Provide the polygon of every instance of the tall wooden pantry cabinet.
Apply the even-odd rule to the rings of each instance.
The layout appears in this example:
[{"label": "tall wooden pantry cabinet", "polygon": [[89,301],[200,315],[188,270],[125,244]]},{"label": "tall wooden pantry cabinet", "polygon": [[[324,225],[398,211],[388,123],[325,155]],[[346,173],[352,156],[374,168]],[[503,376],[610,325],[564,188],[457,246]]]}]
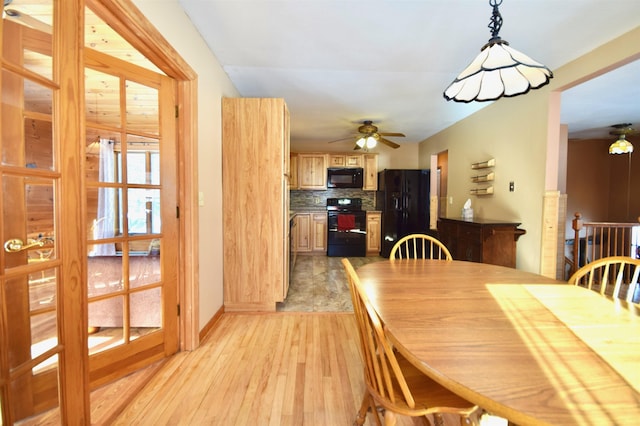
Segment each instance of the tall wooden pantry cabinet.
[{"label": "tall wooden pantry cabinet", "polygon": [[275,311],[277,302],[284,300],[288,287],[289,253],[289,113],[283,98],[223,98],[222,103],[223,233],[224,306],[226,311]]}]

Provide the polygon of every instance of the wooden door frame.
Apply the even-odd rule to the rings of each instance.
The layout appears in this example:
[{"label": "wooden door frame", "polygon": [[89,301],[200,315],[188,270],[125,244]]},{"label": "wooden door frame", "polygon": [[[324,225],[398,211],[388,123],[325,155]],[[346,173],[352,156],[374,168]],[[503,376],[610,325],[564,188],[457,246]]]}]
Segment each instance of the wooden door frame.
[{"label": "wooden door frame", "polygon": [[180,223],[178,295],[181,311],[179,319],[180,350],[192,350],[199,346],[199,296],[198,292],[199,272],[199,250],[198,223],[199,217],[197,205],[198,195],[197,172],[197,74],[180,56],[175,50],[130,0],[87,0],[86,4],[102,19],[136,49],[141,52],[161,70],[177,82],[178,114],[177,132],[178,144],[178,199],[180,211]]}]

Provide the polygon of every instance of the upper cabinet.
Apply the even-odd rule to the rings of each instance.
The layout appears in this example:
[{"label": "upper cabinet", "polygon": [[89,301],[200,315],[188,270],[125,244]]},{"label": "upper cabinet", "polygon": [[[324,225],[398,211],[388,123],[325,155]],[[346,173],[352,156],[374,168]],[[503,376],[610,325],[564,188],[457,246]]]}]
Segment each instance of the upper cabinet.
[{"label": "upper cabinet", "polygon": [[378,159],[377,154],[326,153],[291,153],[290,160],[290,183],[289,188],[293,190],[299,189],[304,190],[327,190],[327,168],[364,168],[363,190],[368,191],[373,191],[377,190]]},{"label": "upper cabinet", "polygon": [[378,159],[376,154],[364,154],[364,171],[363,190],[377,191],[378,187]]},{"label": "upper cabinet", "polygon": [[363,167],[363,155],[359,154],[329,154],[329,167],[333,167],[338,168],[342,167],[345,168],[354,168]]},{"label": "upper cabinet", "polygon": [[289,184],[289,189],[292,190],[299,189],[298,176],[298,154],[294,153],[290,153],[290,161]]},{"label": "upper cabinet", "polygon": [[311,154],[305,153],[300,153],[298,156],[298,189],[322,190],[326,189],[327,169],[327,155],[315,153]]}]

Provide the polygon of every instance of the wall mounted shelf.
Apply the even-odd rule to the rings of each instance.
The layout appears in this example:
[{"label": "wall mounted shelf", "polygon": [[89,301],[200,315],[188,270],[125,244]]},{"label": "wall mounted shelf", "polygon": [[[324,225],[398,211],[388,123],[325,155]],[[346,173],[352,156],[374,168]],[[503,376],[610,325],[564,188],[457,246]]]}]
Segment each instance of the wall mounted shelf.
[{"label": "wall mounted shelf", "polygon": [[473,163],[471,166],[472,169],[483,169],[493,167],[495,166],[495,159],[491,159],[483,162]]},{"label": "wall mounted shelf", "polygon": [[494,172],[490,172],[490,173],[484,175],[472,176],[471,179],[473,183],[487,182],[492,181],[494,180],[495,176]]},{"label": "wall mounted shelf", "polygon": [[470,194],[473,195],[491,195],[495,192],[493,186],[488,186],[490,187],[480,188],[475,188],[470,190]]},{"label": "wall mounted shelf", "polygon": [[[471,182],[480,184],[482,183],[493,182],[495,178],[495,174],[493,170],[487,170],[495,167],[495,160],[493,158],[482,162],[472,163],[470,168],[473,170],[483,170],[485,174],[471,176]],[[491,195],[494,193],[494,189],[493,185],[489,185],[491,186],[478,187],[470,189],[470,194],[479,196],[482,195]]]}]

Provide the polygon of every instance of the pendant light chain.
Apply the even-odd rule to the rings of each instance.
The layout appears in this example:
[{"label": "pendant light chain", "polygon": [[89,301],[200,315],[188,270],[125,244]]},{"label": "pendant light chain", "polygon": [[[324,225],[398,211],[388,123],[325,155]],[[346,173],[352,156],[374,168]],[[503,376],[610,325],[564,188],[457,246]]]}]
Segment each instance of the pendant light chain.
[{"label": "pendant light chain", "polygon": [[492,16],[489,23],[488,27],[490,28],[492,37],[490,42],[500,39],[499,32],[503,24],[503,20],[498,8],[502,3],[503,0],[490,0],[489,3],[493,8]]}]

